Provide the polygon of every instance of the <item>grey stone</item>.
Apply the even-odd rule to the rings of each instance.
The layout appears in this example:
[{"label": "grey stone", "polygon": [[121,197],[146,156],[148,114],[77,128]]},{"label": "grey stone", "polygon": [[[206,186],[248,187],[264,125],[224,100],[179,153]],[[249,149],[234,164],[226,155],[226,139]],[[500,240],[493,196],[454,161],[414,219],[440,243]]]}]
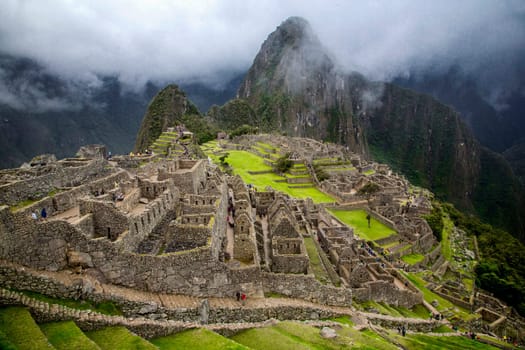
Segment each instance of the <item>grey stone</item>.
[{"label": "grey stone", "polygon": [[91,257],[89,254],[75,251],[68,251],[67,255],[68,261],[68,265],[71,267],[77,267],[79,266],[84,268],[93,267],[94,265]]},{"label": "grey stone", "polygon": [[329,327],[323,327],[320,332],[320,334],[323,338],[332,339],[337,337],[337,334],[335,330]]},{"label": "grey stone", "polygon": [[152,303],[142,306],[138,311],[138,313],[143,315],[145,314],[149,314],[154,312],[157,311],[158,307],[157,304],[153,303]]}]

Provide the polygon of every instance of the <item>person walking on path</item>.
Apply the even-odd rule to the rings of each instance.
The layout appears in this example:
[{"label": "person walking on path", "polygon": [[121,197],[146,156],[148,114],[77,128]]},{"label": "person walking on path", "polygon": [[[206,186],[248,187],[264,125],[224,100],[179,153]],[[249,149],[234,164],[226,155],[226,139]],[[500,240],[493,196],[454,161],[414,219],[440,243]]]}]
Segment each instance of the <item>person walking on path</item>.
[{"label": "person walking on path", "polygon": [[42,208],[41,213],[41,218],[45,221],[47,217],[47,213],[45,208]]},{"label": "person walking on path", "polygon": [[241,296],[242,305],[244,306],[246,302],[246,294],[244,293],[242,293]]},{"label": "person walking on path", "polygon": [[236,299],[239,303],[241,296],[241,294],[238,290],[236,293]]}]

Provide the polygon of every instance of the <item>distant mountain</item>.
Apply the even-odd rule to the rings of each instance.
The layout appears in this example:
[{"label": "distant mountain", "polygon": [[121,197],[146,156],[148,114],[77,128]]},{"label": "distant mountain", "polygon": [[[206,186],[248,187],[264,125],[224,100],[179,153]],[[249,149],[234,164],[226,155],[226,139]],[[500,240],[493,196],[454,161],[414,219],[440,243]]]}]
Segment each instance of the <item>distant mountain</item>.
[{"label": "distant mountain", "polygon": [[[414,183],[429,188],[441,198],[451,201],[464,210],[474,211],[490,222],[504,228],[523,238],[523,193],[519,183],[503,158],[483,147],[479,144],[455,111],[430,96],[389,84],[370,82],[357,73],[349,74],[342,73],[316,37],[307,21],[301,18],[292,17],[281,24],[262,45],[238,92],[237,97],[247,102],[254,112],[253,124],[264,131],[280,131],[289,135],[309,137],[344,144],[354,151],[370,155],[377,160],[391,164],[394,169],[403,173]],[[236,113],[219,113],[214,113],[216,121],[221,128],[235,123]]]},{"label": "distant mountain", "polygon": [[[36,155],[44,153],[53,153],[60,158],[74,155],[81,145],[96,143],[106,144],[113,153],[127,153],[132,150],[141,121],[150,101],[161,88],[155,84],[149,83],[142,87],[135,89],[123,86],[117,77],[96,77],[93,82],[81,81],[73,82],[48,72],[45,67],[30,59],[0,54],[0,168],[16,167],[29,160]],[[241,77],[238,75],[225,82],[221,88],[211,88],[202,83],[187,83],[183,85],[200,110],[205,112],[212,104],[222,104],[235,96]]]},{"label": "distant mountain", "polygon": [[524,153],[516,151],[523,147],[523,141],[525,137],[525,79],[522,78],[521,86],[516,87],[513,93],[509,95],[505,101],[505,105],[497,109],[486,100],[482,93],[482,88],[473,77],[464,72],[456,65],[444,72],[440,71],[425,71],[411,72],[410,77],[396,78],[393,83],[412,89],[429,94],[444,103],[451,106],[459,112],[462,118],[469,126],[480,143],[492,150],[503,154],[524,185],[525,171],[523,164],[525,159],[516,156]]}]

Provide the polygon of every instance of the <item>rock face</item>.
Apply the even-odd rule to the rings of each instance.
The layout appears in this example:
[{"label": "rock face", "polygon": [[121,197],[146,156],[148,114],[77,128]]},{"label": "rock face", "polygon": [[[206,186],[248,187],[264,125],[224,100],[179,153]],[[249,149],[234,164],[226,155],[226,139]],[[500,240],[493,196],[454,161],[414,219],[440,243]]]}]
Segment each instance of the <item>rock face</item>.
[{"label": "rock face", "polygon": [[[348,87],[365,81],[359,75],[347,76],[339,72],[307,22],[303,18],[293,17],[286,21],[273,32],[263,44],[239,89],[238,97],[243,98],[253,105],[257,115],[256,125],[265,131],[281,130],[291,135],[322,139],[349,145],[354,150],[365,151],[364,135],[361,131],[359,123],[355,120],[353,111],[356,97]],[[380,85],[370,84],[370,95],[376,94],[382,89]]]},{"label": "rock face", "polygon": [[[394,170],[402,172],[414,183],[431,189],[438,197],[452,202],[462,209],[475,212],[491,223],[505,228],[519,237],[524,233],[522,218],[525,211],[522,203],[523,193],[517,180],[504,160],[480,146],[456,112],[427,95],[422,94],[390,84],[370,82],[357,73],[347,74],[339,70],[314,34],[307,21],[301,18],[292,17],[281,24],[262,45],[238,92],[238,98],[243,99],[251,105],[255,114],[252,124],[263,131],[279,130],[290,135],[308,137],[347,145],[350,150],[373,157],[379,161],[391,164]],[[219,126],[227,128],[237,119],[235,113],[216,113],[215,118]]]}]

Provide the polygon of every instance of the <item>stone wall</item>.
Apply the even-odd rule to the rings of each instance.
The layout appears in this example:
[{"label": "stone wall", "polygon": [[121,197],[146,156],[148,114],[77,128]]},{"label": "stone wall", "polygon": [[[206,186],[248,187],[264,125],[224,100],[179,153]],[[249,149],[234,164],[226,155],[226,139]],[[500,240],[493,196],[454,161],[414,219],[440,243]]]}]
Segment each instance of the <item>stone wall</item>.
[{"label": "stone wall", "polygon": [[[79,186],[84,183],[89,179],[94,180],[101,177],[109,175],[113,168],[108,166],[108,163],[102,159],[96,159],[74,167],[65,166],[60,162],[53,163],[45,168],[46,173],[9,183],[0,186],[0,203],[10,205],[14,205],[24,199],[30,199],[37,200],[46,196],[50,192],[62,188]],[[33,173],[37,174],[45,169],[39,169],[35,168]]]},{"label": "stone wall", "polygon": [[114,203],[110,202],[104,202],[92,200],[80,200],[79,207],[80,217],[88,214],[92,214],[93,231],[87,232],[89,237],[105,237],[113,241],[115,241],[124,231],[128,229],[128,220],[122,213],[116,209]]},{"label": "stone wall", "polygon": [[[173,179],[175,185],[180,188],[183,193],[195,194],[199,194],[200,189],[202,189],[206,179],[206,160],[200,160],[198,161],[180,161],[179,167],[177,171],[173,173],[168,173],[165,175]],[[159,175],[159,180],[164,180],[164,178],[160,178],[160,173]],[[190,168],[185,167],[191,165],[193,166]]]},{"label": "stone wall", "polygon": [[399,290],[391,283],[379,280],[365,283],[363,287],[359,288],[353,289],[354,295],[357,300],[362,301],[373,300],[377,302],[384,302],[391,305],[400,306],[410,308],[417,304],[421,304],[423,300],[423,296],[420,292],[416,293],[409,290]]},{"label": "stone wall", "polygon": [[39,213],[42,208],[46,208],[49,217],[51,216],[68,210],[78,205],[79,199],[85,196],[91,196],[94,190],[109,192],[114,186],[115,182],[129,180],[127,173],[123,170],[101,179],[96,180],[90,183],[75,187],[66,191],[60,192],[51,197],[46,197],[35,203],[16,212],[16,215],[30,217],[31,212],[38,211]]},{"label": "stone wall", "polygon": [[352,290],[347,288],[339,288],[323,285],[312,275],[302,275],[280,274],[262,272],[262,280],[265,293],[276,293],[290,297],[304,299],[313,302],[317,302],[322,304],[338,306],[350,306],[352,303]]}]

